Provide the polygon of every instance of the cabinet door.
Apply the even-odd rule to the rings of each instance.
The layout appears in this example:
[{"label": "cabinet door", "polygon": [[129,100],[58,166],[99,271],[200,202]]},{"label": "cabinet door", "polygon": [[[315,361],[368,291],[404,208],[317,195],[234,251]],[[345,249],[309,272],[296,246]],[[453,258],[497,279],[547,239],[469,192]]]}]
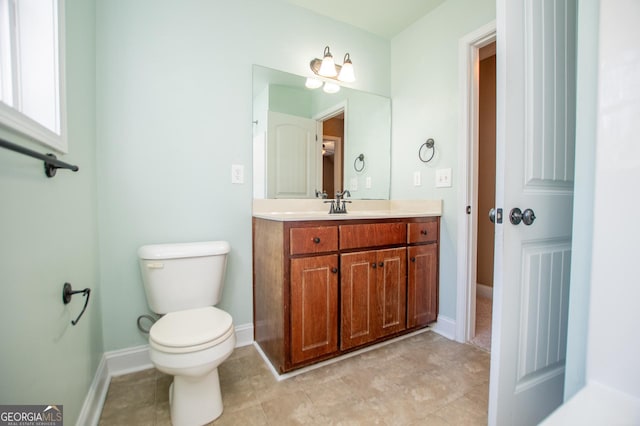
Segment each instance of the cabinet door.
[{"label": "cabinet door", "polygon": [[392,249],[350,253],[341,255],[341,288],[342,306],[341,349],[346,349],[367,343],[384,336],[398,332],[406,328],[406,248]]},{"label": "cabinet door", "polygon": [[395,333],[404,330],[406,327],[406,248],[380,250],[376,252],[377,265],[376,288],[376,317],[374,323],[377,328],[376,337],[380,337]]},{"label": "cabinet door", "polygon": [[329,255],[306,258],[291,259],[291,362],[295,364],[337,351],[338,347],[338,255]]},{"label": "cabinet door", "polygon": [[373,323],[374,317],[374,306],[376,295],[376,282],[377,260],[375,251],[367,251],[345,254],[341,255],[341,349],[346,349],[360,345],[375,339],[376,331]]},{"label": "cabinet door", "polygon": [[421,326],[436,321],[437,317],[438,303],[438,274],[437,270],[438,266],[438,244],[428,244],[426,245],[412,246],[408,248],[409,261],[408,274],[407,321],[407,328]]}]

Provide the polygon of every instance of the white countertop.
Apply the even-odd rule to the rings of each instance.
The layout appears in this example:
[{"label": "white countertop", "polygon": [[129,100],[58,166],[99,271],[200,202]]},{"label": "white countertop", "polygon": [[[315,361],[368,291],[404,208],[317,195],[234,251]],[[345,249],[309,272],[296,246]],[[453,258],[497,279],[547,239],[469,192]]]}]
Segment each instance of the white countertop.
[{"label": "white countertop", "polygon": [[329,204],[325,204],[323,200],[281,200],[254,200],[253,207],[253,217],[279,221],[327,220],[372,219],[423,217],[442,216],[442,200],[349,200],[346,214],[329,214]]}]

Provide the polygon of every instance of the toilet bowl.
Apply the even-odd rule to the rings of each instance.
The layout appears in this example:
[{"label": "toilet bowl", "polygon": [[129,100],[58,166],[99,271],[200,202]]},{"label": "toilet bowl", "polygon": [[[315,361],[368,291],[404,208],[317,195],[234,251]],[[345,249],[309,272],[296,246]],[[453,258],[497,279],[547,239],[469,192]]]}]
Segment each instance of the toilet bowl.
[{"label": "toilet bowl", "polygon": [[223,410],[217,367],[230,356],[235,346],[236,340],[230,314],[213,307],[206,307],[197,309],[180,311],[167,314],[152,326],[149,339],[151,360],[158,370],[175,377],[170,390],[171,423],[176,426],[205,424],[220,416]]},{"label": "toilet bowl", "polygon": [[207,424],[222,415],[223,407],[217,367],[230,356],[235,346],[236,340],[232,318],[227,312],[215,307],[221,297],[224,273],[226,268],[226,256],[230,249],[228,242],[215,242],[150,245],[141,247],[138,252],[145,290],[149,305],[154,312],[165,315],[154,323],[149,332],[150,358],[157,369],[174,377],[169,394],[171,419],[173,426],[193,426]]}]

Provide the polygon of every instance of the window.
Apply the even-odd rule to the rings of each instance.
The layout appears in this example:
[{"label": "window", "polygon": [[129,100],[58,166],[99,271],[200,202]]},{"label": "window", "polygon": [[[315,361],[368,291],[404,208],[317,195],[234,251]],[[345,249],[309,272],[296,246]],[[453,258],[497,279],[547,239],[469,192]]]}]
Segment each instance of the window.
[{"label": "window", "polygon": [[64,15],[63,0],[0,0],[0,125],[16,130],[62,152],[67,152],[64,93]]}]

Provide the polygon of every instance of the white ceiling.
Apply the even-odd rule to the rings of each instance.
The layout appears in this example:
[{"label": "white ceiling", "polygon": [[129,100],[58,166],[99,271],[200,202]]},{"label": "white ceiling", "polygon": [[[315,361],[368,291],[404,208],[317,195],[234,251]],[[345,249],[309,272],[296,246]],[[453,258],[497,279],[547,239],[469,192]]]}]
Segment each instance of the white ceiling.
[{"label": "white ceiling", "polygon": [[390,39],[444,2],[446,0],[284,0],[290,3],[305,8],[314,12],[354,26],[385,38]]}]

